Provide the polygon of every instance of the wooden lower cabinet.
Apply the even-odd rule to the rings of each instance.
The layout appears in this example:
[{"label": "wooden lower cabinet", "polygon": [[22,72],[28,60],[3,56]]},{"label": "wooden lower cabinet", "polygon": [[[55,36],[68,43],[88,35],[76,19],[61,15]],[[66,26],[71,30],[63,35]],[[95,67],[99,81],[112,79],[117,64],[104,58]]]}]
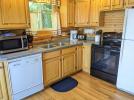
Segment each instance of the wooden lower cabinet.
[{"label": "wooden lower cabinet", "polygon": [[44,53],[43,56],[43,71],[44,85],[46,86],[50,85],[59,80],[79,71],[82,70],[83,62],[83,50],[82,46],[74,46],[76,47],[72,47],[68,48],[55,51],[53,51],[48,53]]},{"label": "wooden lower cabinet", "polygon": [[53,58],[49,60],[44,61],[44,65],[43,63],[44,67],[44,82],[46,86],[54,82],[55,82],[61,78],[61,62],[60,57],[56,57],[58,58]]},{"label": "wooden lower cabinet", "polygon": [[55,82],[61,78],[61,64],[60,51],[59,50],[57,51],[50,52],[48,53],[44,53],[43,56],[43,74],[44,78],[43,76],[44,81],[44,85],[47,86],[53,83],[54,82]]},{"label": "wooden lower cabinet", "polygon": [[83,63],[82,68],[83,66],[83,71],[88,72],[86,73],[90,73],[91,63],[91,46],[83,46]]},{"label": "wooden lower cabinet", "polygon": [[78,71],[82,70],[83,58],[83,50],[82,46],[78,46],[77,49],[77,55],[76,60],[77,58],[77,62],[76,65],[77,63],[76,71]]},{"label": "wooden lower cabinet", "polygon": [[71,54],[64,55],[62,58],[62,77],[64,77],[69,75],[75,72],[75,65],[76,67],[75,63],[76,59],[75,61],[76,56],[75,53],[71,53]]},{"label": "wooden lower cabinet", "polygon": [[0,62],[0,100],[8,100],[8,97],[7,90],[5,77],[4,70],[1,65],[2,65]]}]

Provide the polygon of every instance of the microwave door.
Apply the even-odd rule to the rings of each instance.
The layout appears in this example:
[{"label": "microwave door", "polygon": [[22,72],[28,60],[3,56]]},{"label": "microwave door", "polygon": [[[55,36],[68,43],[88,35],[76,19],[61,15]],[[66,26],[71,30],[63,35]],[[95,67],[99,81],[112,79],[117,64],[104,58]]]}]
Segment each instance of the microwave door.
[{"label": "microwave door", "polygon": [[15,38],[17,39],[12,39],[4,40],[0,41],[1,42],[0,45],[1,45],[0,48],[1,53],[4,53],[13,52],[19,49],[23,49],[21,48],[23,47],[22,40],[18,38],[19,39]]}]

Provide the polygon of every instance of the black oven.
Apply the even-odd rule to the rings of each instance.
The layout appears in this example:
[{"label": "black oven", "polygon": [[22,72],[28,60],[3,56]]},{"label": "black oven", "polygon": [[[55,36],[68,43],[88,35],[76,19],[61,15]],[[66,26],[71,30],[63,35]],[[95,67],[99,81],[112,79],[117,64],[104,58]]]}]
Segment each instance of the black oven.
[{"label": "black oven", "polygon": [[18,36],[12,37],[14,36],[10,37],[0,37],[0,54],[11,53],[12,52],[24,50],[28,49],[28,43],[27,36],[25,35],[23,36]]},{"label": "black oven", "polygon": [[93,75],[97,77],[105,80],[114,84],[116,83],[117,77],[118,68],[119,60],[120,50],[117,48],[104,47],[102,46],[93,45],[92,48],[92,64],[91,71],[91,75]]},{"label": "black oven", "polygon": [[120,50],[121,42],[119,38],[118,39],[116,38],[115,40],[115,37],[117,37],[117,35],[112,33],[107,33],[107,34],[105,33],[103,37],[103,41],[102,43],[104,44],[100,45],[92,45],[92,56],[91,71],[91,75],[92,75],[99,78],[114,84],[116,84],[118,70],[119,60],[120,54]]}]

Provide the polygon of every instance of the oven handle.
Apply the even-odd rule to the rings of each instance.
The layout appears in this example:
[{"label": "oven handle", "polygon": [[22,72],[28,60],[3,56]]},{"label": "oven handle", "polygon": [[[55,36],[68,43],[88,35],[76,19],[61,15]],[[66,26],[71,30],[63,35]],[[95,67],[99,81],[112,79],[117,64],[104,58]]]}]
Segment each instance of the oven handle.
[{"label": "oven handle", "polygon": [[111,50],[112,53],[120,53],[120,51],[118,50]]}]

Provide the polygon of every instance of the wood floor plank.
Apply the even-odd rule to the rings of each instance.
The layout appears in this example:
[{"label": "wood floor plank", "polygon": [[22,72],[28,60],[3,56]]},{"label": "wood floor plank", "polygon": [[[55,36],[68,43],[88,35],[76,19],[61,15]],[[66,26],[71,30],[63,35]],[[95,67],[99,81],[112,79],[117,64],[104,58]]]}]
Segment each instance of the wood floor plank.
[{"label": "wood floor plank", "polygon": [[57,92],[50,88],[45,89],[45,90],[30,97],[25,100],[134,100],[134,96],[121,91],[116,88],[115,86],[104,81],[91,76],[86,73],[82,72],[76,74],[72,77],[75,78],[77,81],[78,79],[78,86],[74,89],[68,92],[63,93]]}]

